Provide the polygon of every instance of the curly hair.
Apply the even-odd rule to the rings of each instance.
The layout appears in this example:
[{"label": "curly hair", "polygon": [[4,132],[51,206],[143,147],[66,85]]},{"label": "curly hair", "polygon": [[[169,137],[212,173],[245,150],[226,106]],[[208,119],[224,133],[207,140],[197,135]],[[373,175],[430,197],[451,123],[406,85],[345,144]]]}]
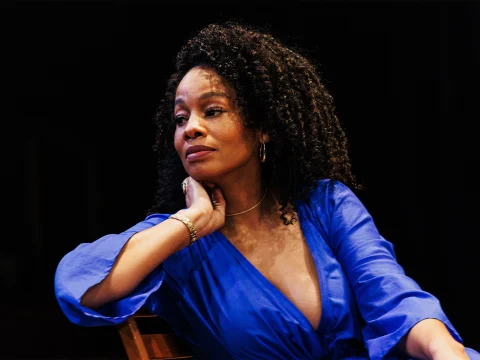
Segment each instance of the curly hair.
[{"label": "curly hair", "polygon": [[355,189],[360,189],[352,173],[346,136],[336,115],[332,97],[325,88],[313,64],[297,51],[291,49],[269,34],[250,26],[231,21],[220,24],[210,24],[189,40],[179,51],[176,57],[175,72],[169,79],[165,96],[161,101],[154,119],[157,129],[156,138],[153,148],[158,158],[158,182],[155,203],[148,213],[160,212],[171,213],[185,207],[185,200],[179,184],[188,176],[174,148],[173,142],[175,129],[173,118],[175,92],[181,80],[190,69],[197,66],[203,66],[212,69],[226,80],[236,90],[236,100],[247,129],[260,130],[269,134],[270,140],[267,145],[268,160],[263,164],[263,180],[267,186],[278,190],[281,217],[285,224],[292,224],[296,219],[296,200],[307,196],[308,192],[316,187],[318,179],[337,179]]}]

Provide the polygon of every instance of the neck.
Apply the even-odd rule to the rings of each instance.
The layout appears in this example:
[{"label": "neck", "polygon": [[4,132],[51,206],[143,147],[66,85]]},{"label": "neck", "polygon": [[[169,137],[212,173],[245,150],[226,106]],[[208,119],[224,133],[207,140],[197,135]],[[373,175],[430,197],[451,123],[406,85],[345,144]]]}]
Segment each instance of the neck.
[{"label": "neck", "polygon": [[278,210],[277,203],[272,195],[272,192],[268,189],[260,188],[259,191],[251,192],[250,196],[247,192],[236,193],[235,195],[237,200],[236,204],[243,204],[242,207],[238,206],[239,211],[232,211],[229,200],[227,199],[227,214],[233,214],[235,215],[226,216],[225,221],[225,225],[227,228],[232,227],[240,228],[246,226],[249,228],[258,228],[274,215]]},{"label": "neck", "polygon": [[[277,203],[272,196],[272,191],[262,183],[260,174],[252,174],[248,177],[236,178],[235,180],[229,179],[223,179],[216,182],[216,186],[220,188],[226,201],[226,214],[233,214],[242,213],[237,215],[227,216],[225,220],[225,226],[239,226],[245,224],[253,225],[259,223],[266,216],[271,216],[274,203]],[[264,199],[258,204],[262,198]]]},{"label": "neck", "polygon": [[258,202],[253,206],[243,211],[235,213],[229,213],[231,214],[226,213],[225,216],[228,217],[241,215],[253,210],[254,209],[260,205],[265,198],[268,189],[265,189],[264,193],[262,197],[259,202]]}]

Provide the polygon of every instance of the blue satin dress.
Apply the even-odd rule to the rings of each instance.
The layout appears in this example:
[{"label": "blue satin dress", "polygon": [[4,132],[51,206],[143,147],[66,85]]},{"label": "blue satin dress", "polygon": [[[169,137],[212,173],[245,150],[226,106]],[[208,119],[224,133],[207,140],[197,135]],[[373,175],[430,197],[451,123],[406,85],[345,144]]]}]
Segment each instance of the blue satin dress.
[{"label": "blue satin dress", "polygon": [[[79,301],[87,289],[103,280],[109,272],[123,246],[135,233],[155,225],[168,218],[168,214],[154,214],[122,233],[107,235],[92,243],[81,244],[62,259],[55,274],[55,291],[60,307],[71,322],[85,326],[97,326],[119,324],[142,307],[162,317],[193,346],[195,359],[269,359],[373,359],[403,359],[401,355],[395,353],[394,347],[410,328],[423,319],[432,318],[442,320],[454,338],[461,342],[461,338],[444,313],[437,298],[422,290],[417,283],[407,276],[396,260],[392,244],[380,235],[369,213],[350,189],[340,182],[321,180],[307,201],[297,202],[299,221],[317,269],[322,299],[322,314],[319,327],[315,329],[295,305],[266,278],[218,231],[200,239],[171,256],[153,272],[126,298],[110,303],[95,311],[80,305]],[[480,359],[480,353],[467,348],[470,359]]]}]

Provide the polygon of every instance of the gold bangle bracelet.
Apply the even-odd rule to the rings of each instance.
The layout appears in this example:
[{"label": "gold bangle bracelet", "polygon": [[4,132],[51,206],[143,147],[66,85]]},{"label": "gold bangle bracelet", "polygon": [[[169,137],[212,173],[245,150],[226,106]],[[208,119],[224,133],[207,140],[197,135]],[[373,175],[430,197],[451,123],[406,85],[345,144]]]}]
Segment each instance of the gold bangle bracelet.
[{"label": "gold bangle bracelet", "polygon": [[190,233],[190,246],[195,240],[196,242],[196,230],[194,226],[194,225],[189,218],[183,215],[176,213],[178,214],[173,214],[168,218],[175,219],[180,221],[185,225],[186,225]]}]

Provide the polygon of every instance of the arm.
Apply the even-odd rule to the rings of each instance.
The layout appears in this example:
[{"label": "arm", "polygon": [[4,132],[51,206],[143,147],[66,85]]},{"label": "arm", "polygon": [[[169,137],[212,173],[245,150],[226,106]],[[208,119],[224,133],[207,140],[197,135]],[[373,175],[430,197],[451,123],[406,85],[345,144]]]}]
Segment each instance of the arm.
[{"label": "arm", "polygon": [[425,319],[416,324],[402,339],[398,346],[403,351],[409,355],[417,359],[454,360],[454,359],[463,360],[469,360],[463,345],[455,340],[450,334],[444,323],[434,319]]},{"label": "arm", "polygon": [[[172,254],[189,244],[189,232],[186,226],[178,220],[170,219],[164,214],[155,214],[123,233],[107,235],[91,243],[84,243],[63,257],[58,266],[55,276],[55,294],[62,310],[70,321],[78,325],[95,326],[119,323],[135,312],[146,303],[152,293],[156,292],[162,284],[165,274],[160,264]],[[209,197],[204,188],[194,180],[190,180],[190,184],[187,195],[187,208],[178,212],[190,218],[196,226],[198,238],[205,236],[223,225],[225,204],[222,194],[218,189],[212,191],[218,204],[213,208]],[[150,301],[157,301],[153,297]]]},{"label": "arm", "polygon": [[[138,232],[133,235],[123,248],[117,258],[112,268],[104,280],[88,289],[81,299],[81,305],[92,309],[96,309],[107,303],[121,298],[132,292],[140,283],[144,279],[167,258],[172,254],[180,250],[189,244],[189,232],[185,225],[178,221],[172,219],[168,219],[150,228]],[[184,215],[188,217],[195,223],[199,222],[199,214],[191,211],[184,211]]]},{"label": "arm", "polygon": [[[405,343],[407,350],[417,354],[419,342],[421,349],[429,349],[424,333],[417,335],[418,329],[424,330],[423,325],[431,323],[419,323],[426,319],[436,319],[445,324],[448,333],[458,342],[462,341],[459,335],[444,313],[438,300],[431,294],[422,290],[414,280],[407,276],[396,260],[392,244],[380,235],[370,215],[358,198],[341,182],[330,182],[328,195],[318,198],[316,213],[325,218],[321,220],[329,227],[328,243],[342,266],[354,293],[359,310],[365,323],[362,329],[365,342],[372,360],[381,359],[398,349],[397,345],[408,332],[418,324]],[[427,327],[427,332],[437,327]]]},{"label": "arm", "polygon": [[166,220],[169,215],[161,214],[155,214],[122,233],[106,235],[91,243],[82,243],[63,257],[57,267],[54,281],[56,297],[61,309],[69,320],[77,325],[90,326],[98,326],[119,323],[143,306],[151,294],[160,288],[165,275],[163,270],[160,266],[151,272],[128,297],[110,301],[107,306],[99,308],[101,304],[84,304],[81,300],[85,293],[91,288],[105,281],[122,250],[133,236]]},{"label": "arm", "polygon": [[[118,256],[109,274],[103,281],[89,289],[82,298],[81,305],[91,308],[97,308],[108,302],[121,298],[133,291],[143,279],[161,264],[166,258],[188,245],[190,241],[190,234],[188,228],[180,221],[173,219],[168,219],[155,226],[137,233],[128,241]],[[203,186],[195,180],[188,178],[189,184],[187,192],[187,201],[188,209],[177,211],[191,220],[195,224],[198,239],[207,235],[224,225],[224,216],[225,202],[223,197],[218,187],[212,190],[218,204],[213,208],[209,197]]]}]

